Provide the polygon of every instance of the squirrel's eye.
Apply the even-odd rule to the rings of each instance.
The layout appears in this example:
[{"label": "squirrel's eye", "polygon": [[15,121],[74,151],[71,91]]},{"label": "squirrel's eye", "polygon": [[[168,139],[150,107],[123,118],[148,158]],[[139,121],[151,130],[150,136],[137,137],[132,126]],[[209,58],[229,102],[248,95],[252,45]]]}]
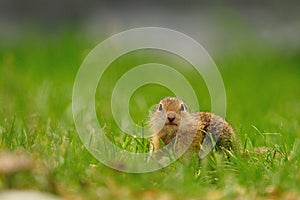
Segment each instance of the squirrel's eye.
[{"label": "squirrel's eye", "polygon": [[185,108],[184,104],[181,104],[180,111],[184,111],[185,109]]},{"label": "squirrel's eye", "polygon": [[162,104],[159,104],[158,109],[160,111],[162,111]]}]

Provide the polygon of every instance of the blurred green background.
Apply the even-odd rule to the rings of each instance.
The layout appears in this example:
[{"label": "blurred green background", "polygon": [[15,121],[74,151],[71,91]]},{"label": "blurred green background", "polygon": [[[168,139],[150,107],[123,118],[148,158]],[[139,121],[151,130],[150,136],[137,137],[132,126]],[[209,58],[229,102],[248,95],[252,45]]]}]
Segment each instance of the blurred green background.
[{"label": "blurred green background", "polygon": [[[3,0],[0,4],[0,158],[0,189],[33,189],[53,193],[67,199],[151,199],[208,198],[212,199],[241,198],[253,199],[270,197],[295,199],[300,193],[297,187],[300,183],[299,161],[300,151],[300,89],[300,17],[298,13],[300,4],[293,2],[288,3],[272,2],[261,5],[257,2],[250,4],[235,3],[229,4],[206,4],[196,1],[174,1],[142,3],[138,1],[123,2],[89,1],[30,1],[26,2]],[[188,166],[179,163],[157,172],[142,175],[126,174],[109,169],[92,157],[82,145],[74,126],[71,111],[72,89],[76,74],[82,61],[97,44],[113,34],[127,29],[145,26],[158,26],[178,30],[196,39],[209,53],[218,67],[224,80],[227,97],[227,119],[236,130],[241,148],[249,153],[249,157],[238,154],[229,164],[221,158],[206,159],[200,171],[196,163]],[[210,97],[202,78],[194,75],[193,70],[179,57],[153,50],[144,50],[131,53],[121,57],[112,64],[100,81],[96,96],[96,106],[100,123],[108,125],[108,129],[119,146],[128,141],[126,148],[132,150],[142,144],[133,139],[128,140],[114,124],[114,120],[110,114],[110,102],[109,95],[115,83],[124,72],[136,65],[154,61],[170,65],[191,79],[198,97],[201,110],[210,111]],[[150,107],[163,97],[173,95],[169,90],[157,85],[146,85],[135,92],[130,101],[130,114],[137,123],[147,122]],[[15,156],[29,155],[31,166],[15,170],[1,169],[1,164]],[[254,148],[263,146],[268,149],[267,153],[257,155]],[[17,159],[11,159],[17,165],[21,165]]]}]

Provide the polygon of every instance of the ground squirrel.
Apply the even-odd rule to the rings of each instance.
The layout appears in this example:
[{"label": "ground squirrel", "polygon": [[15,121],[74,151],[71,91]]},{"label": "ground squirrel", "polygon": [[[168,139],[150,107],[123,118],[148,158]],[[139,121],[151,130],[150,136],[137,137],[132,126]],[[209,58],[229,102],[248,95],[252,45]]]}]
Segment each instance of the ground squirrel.
[{"label": "ground squirrel", "polygon": [[204,157],[206,154],[203,149],[209,150],[213,147],[212,142],[212,138],[214,141],[218,150],[223,148],[230,151],[234,148],[235,136],[233,128],[221,117],[212,113],[206,112],[197,112],[193,113],[189,112],[185,103],[181,99],[170,97],[161,99],[156,109],[150,116],[151,129],[153,133],[151,144],[151,152],[157,151],[165,145],[167,145],[171,142],[175,141],[174,143],[176,148],[179,148],[189,143],[188,150],[196,150],[200,158]]}]

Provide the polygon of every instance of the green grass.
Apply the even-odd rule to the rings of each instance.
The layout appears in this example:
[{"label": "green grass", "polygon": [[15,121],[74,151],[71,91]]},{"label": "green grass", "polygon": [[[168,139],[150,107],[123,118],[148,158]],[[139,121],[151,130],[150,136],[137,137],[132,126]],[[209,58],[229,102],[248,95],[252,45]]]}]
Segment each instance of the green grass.
[{"label": "green grass", "polygon": [[[155,172],[144,174],[131,174],[115,171],[103,165],[89,154],[80,140],[73,123],[71,109],[72,86],[78,69],[83,59],[96,44],[89,42],[85,36],[67,31],[54,36],[26,35],[15,44],[0,43],[0,152],[12,152],[19,155],[27,155],[32,158],[33,166],[28,170],[12,173],[0,173],[0,189],[34,189],[54,193],[69,199],[177,199],[192,199],[207,198],[211,199],[254,198],[295,198],[299,195],[300,175],[299,167],[300,149],[300,92],[298,88],[300,84],[300,56],[298,52],[287,52],[259,40],[252,42],[241,44],[237,51],[226,51],[214,59],[223,77],[227,96],[227,119],[234,127],[239,139],[238,144],[243,154],[234,151],[229,162],[218,154],[213,154],[203,160],[200,168],[197,158],[192,157],[190,162],[177,162],[168,167]],[[105,97],[111,93],[114,82],[130,67],[151,61],[155,61],[171,65],[189,78],[193,72],[189,67],[185,68],[180,66],[189,65],[174,55],[166,55],[156,51],[132,52],[112,64],[100,81],[96,96],[96,107],[100,124],[105,125],[112,141],[129,151],[146,151],[149,145],[146,140],[138,140],[124,135],[116,126],[110,113],[110,99]],[[130,113],[136,122],[142,124],[148,120],[148,109],[162,97],[172,95],[168,89],[157,85],[148,85],[137,90],[130,100]],[[206,87],[200,76],[193,76],[191,81],[195,86],[200,103],[201,110],[210,110],[210,98]],[[267,147],[267,152],[255,153],[257,147]]]}]

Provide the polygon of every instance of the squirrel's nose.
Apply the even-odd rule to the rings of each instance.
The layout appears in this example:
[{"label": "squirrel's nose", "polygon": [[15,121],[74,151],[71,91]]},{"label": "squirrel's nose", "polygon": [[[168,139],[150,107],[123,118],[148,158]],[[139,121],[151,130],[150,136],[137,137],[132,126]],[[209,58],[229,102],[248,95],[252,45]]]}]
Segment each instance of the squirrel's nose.
[{"label": "squirrel's nose", "polygon": [[169,122],[173,122],[175,119],[175,115],[171,113],[170,113],[167,118],[168,118]]}]

